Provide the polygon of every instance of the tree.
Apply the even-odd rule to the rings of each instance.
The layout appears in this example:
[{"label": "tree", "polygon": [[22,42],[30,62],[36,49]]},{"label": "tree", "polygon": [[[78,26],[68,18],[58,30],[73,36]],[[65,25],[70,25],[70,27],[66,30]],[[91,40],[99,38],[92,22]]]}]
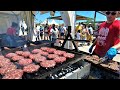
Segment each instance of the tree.
[{"label": "tree", "polygon": [[88,26],[90,22],[93,27],[94,28],[95,28],[94,25],[95,27],[95,22],[92,20],[94,19],[88,18],[86,22],[87,27]]},{"label": "tree", "polygon": [[88,18],[86,22],[87,27],[88,26],[90,22],[92,25],[92,21],[93,22],[91,18]]}]

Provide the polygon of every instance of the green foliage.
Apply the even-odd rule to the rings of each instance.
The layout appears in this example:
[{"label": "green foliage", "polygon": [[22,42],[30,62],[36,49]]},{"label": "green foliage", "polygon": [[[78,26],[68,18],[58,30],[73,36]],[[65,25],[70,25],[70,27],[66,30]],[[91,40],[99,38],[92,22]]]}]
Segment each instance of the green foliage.
[{"label": "green foliage", "polygon": [[88,18],[86,22],[87,27],[88,26],[90,22],[93,27],[94,29],[95,25],[95,22],[92,20],[94,19]]},{"label": "green foliage", "polygon": [[89,24],[89,23],[93,24],[93,22],[91,18],[88,18],[86,22],[87,27]]}]

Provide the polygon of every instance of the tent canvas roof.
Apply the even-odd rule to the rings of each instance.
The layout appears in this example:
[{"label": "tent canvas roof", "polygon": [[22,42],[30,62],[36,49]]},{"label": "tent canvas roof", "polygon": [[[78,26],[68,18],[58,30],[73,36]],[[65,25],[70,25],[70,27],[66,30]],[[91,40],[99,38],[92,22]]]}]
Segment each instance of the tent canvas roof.
[{"label": "tent canvas roof", "polygon": [[60,25],[54,21],[56,20],[53,20],[49,23],[51,24]]},{"label": "tent canvas roof", "polygon": [[[97,11],[100,13],[106,16],[105,12],[107,11]],[[119,10],[117,17],[118,19],[120,16],[120,12]]]},{"label": "tent canvas roof", "polygon": [[[76,20],[83,20],[94,19],[92,18],[91,18],[79,15],[76,15]],[[54,17],[50,17],[46,19],[53,19],[58,20],[62,20],[62,17],[61,16],[58,16]]]},{"label": "tent canvas roof", "polygon": [[9,14],[18,14],[22,11],[0,11],[0,13]]},{"label": "tent canvas roof", "polygon": [[50,22],[48,21],[47,20],[46,18],[41,24],[46,24],[48,22],[48,24],[50,24]]}]

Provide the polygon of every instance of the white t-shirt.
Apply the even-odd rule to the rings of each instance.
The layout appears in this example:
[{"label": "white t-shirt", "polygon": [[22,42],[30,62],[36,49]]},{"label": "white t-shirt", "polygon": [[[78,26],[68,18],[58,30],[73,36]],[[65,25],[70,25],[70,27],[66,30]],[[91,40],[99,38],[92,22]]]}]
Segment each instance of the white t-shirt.
[{"label": "white t-shirt", "polygon": [[91,27],[87,28],[90,30],[90,34],[93,34],[93,28]]},{"label": "white t-shirt", "polygon": [[52,34],[51,33],[53,39],[54,38],[58,38],[58,34],[59,32],[57,28],[56,27],[54,31],[53,27],[50,31]]},{"label": "white t-shirt", "polygon": [[77,32],[76,35],[76,39],[79,40],[80,40],[80,33]]}]

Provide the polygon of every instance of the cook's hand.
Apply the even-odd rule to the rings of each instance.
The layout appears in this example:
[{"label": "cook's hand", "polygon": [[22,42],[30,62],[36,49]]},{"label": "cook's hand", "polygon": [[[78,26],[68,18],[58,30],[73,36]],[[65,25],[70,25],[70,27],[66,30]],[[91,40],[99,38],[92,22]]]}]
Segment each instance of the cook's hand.
[{"label": "cook's hand", "polygon": [[107,58],[111,60],[116,56],[117,52],[117,49],[115,48],[111,48],[107,51],[106,56],[109,57]]}]

